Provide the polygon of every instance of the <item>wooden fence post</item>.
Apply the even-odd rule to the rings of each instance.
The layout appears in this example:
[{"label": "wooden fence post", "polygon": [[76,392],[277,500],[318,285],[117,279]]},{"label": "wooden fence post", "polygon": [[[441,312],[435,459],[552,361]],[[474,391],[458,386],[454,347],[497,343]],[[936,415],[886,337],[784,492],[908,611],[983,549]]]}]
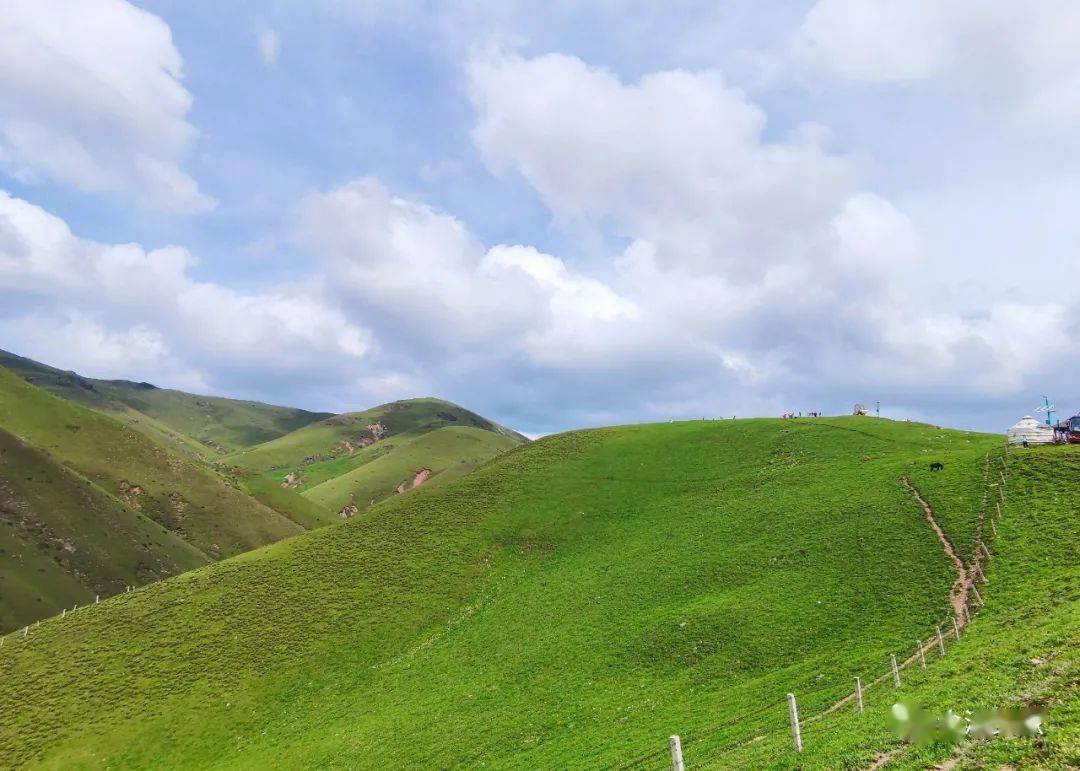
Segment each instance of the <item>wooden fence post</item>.
[{"label": "wooden fence post", "polygon": [[100,596],[99,595],[95,595],[95,604],[99,604],[100,600]]},{"label": "wooden fence post", "polygon": [[857,675],[854,679],[855,693],[858,712],[861,714],[864,710],[863,696],[860,676],[859,678]]},{"label": "wooden fence post", "polygon": [[926,665],[924,652],[921,640],[916,640],[917,646],[917,651],[920,661],[922,669],[926,669]]},{"label": "wooden fence post", "polygon": [[995,538],[997,538],[998,534],[994,520],[991,517],[990,523],[993,534]]},{"label": "wooden fence post", "polygon": [[984,542],[980,541],[980,545],[984,554],[989,561],[992,556]]},{"label": "wooden fence post", "polygon": [[958,621],[955,615],[952,619],[954,630],[955,637],[958,641],[960,638],[960,629]]},{"label": "wooden fence post", "polygon": [[995,504],[997,512],[997,516],[999,520],[1002,518],[1002,513],[1000,505],[1000,503],[996,502],[995,503]]},{"label": "wooden fence post", "polygon": [[944,656],[946,652],[940,625],[936,625],[936,635],[939,648],[941,656]]},{"label": "wooden fence post", "polygon": [[669,737],[669,744],[671,752],[671,757],[672,771],[685,771],[685,767],[682,754],[681,741],[679,735],[673,735]]},{"label": "wooden fence post", "polygon": [[66,608],[63,608],[62,611],[62,618],[66,617]]},{"label": "wooden fence post", "polygon": [[891,654],[891,665],[894,682],[897,688],[901,687],[901,684],[899,670],[896,659],[895,654]]},{"label": "wooden fence post", "polygon": [[791,726],[794,747],[797,753],[802,751],[802,741],[798,715],[795,695],[792,693],[788,693],[787,698],[789,709],[789,715]]},{"label": "wooden fence post", "polygon": [[976,562],[976,569],[978,573],[984,584],[988,584],[989,582],[984,573],[980,565]]},{"label": "wooden fence post", "polygon": [[980,606],[984,606],[985,604],[976,586],[972,584],[971,588]]}]

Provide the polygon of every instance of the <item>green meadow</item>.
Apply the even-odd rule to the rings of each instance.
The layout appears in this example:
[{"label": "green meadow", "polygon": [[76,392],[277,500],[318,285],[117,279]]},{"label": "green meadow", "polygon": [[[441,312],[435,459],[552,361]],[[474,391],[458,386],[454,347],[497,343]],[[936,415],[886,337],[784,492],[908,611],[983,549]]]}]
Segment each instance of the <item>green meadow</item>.
[{"label": "green meadow", "polygon": [[845,708],[804,726],[806,749],[796,758],[787,731],[786,692],[797,693],[805,720],[849,694],[852,676],[885,674],[890,652],[906,657],[951,612],[948,595],[955,571],[920,508],[898,481],[905,474],[934,507],[941,525],[958,550],[978,533],[986,459],[999,463],[1001,437],[864,418],[704,421],[571,432],[518,447],[458,479],[390,498],[352,519],[147,586],[6,638],[0,655],[0,765],[52,768],[365,767],[666,767],[668,735],[683,736],[688,767],[865,767],[881,752],[903,749],[891,762],[914,765],[958,751],[974,764],[994,761],[1067,768],[1076,758],[1076,450],[1012,455],[1009,493],[985,592],[987,604],[946,658],[904,670],[904,693],[931,706],[996,706],[1042,700],[1051,715],[1047,737],[960,747],[903,748],[887,731],[885,715],[896,695],[887,684],[868,689],[866,714]]}]

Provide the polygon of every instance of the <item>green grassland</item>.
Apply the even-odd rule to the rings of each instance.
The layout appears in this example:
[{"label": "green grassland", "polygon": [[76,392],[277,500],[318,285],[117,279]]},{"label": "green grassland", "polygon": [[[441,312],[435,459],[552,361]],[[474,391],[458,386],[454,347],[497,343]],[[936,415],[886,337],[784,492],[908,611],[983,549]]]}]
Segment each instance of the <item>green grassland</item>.
[{"label": "green grassland", "polygon": [[351,503],[362,509],[397,494],[396,489],[401,482],[411,483],[413,476],[424,467],[433,473],[422,484],[429,487],[459,478],[496,456],[517,446],[521,442],[514,437],[469,426],[447,426],[421,435],[403,443],[397,442],[393,449],[354,469],[306,490],[303,497],[325,508],[336,511]]},{"label": "green grassland", "polygon": [[[525,439],[521,435],[450,402],[433,398],[418,398],[388,403],[368,410],[332,416],[255,447],[221,458],[222,463],[260,472],[273,472],[276,478],[282,478],[291,471],[301,471],[304,481],[297,489],[302,491],[359,467],[387,451],[387,446],[396,447],[424,434],[447,426],[468,426],[492,432],[521,442]],[[363,440],[372,438],[368,425],[381,424],[387,431],[387,437],[368,447],[359,447]],[[351,451],[341,445],[348,441],[355,449]]]},{"label": "green grassland", "polygon": [[292,520],[309,530],[336,522],[339,518],[334,511],[314,503],[292,489],[283,488],[279,482],[266,476],[234,468],[232,479],[241,490],[256,500],[277,511],[284,514]]},{"label": "green grassland", "polygon": [[[785,692],[797,692],[806,716],[848,693],[853,674],[880,671],[890,652],[904,652],[947,614],[953,565],[898,477],[951,489],[941,523],[956,543],[974,533],[983,457],[1000,449],[1000,438],[866,418],[697,422],[573,432],[519,447],[457,480],[390,499],[356,518],[148,586],[7,638],[0,657],[0,765],[47,767],[371,767],[394,766],[609,767],[641,759],[645,767],[664,768],[668,734],[685,735],[688,761],[720,767],[795,766],[786,731]],[[922,674],[904,671],[912,693],[947,694],[946,665],[967,679],[976,698],[1025,698],[1025,687],[1066,680],[1074,674],[1076,490],[1057,493],[1047,463],[1076,464],[1076,452],[1018,459],[987,594],[989,604],[951,655]],[[892,743],[874,717],[891,694],[878,687],[861,722],[844,710],[806,727],[807,749],[800,761],[819,767],[855,767]],[[1056,655],[1039,682],[1024,663],[1030,649]],[[950,477],[921,478],[930,459],[943,461]],[[1028,740],[1003,753],[1047,752]],[[1000,612],[1001,643],[991,624]],[[1044,528],[1023,529],[1030,517]]]},{"label": "green grassland", "polygon": [[[803,728],[804,750],[797,760],[802,769],[864,768],[882,752],[890,752],[889,769],[957,768],[962,769],[1080,769],[1080,448],[1072,446],[1009,451],[1008,493],[1001,520],[985,536],[994,555],[985,572],[990,583],[977,585],[986,603],[957,641],[949,637],[945,657],[933,652],[925,672],[915,665],[904,671],[899,692],[889,680],[866,693],[866,712],[859,716],[852,706]],[[890,705],[901,699],[939,716],[951,709],[962,715],[969,710],[1034,707],[1046,714],[1045,736],[1034,738],[1003,738],[913,746],[900,743],[889,726]],[[719,740],[689,750],[686,756],[687,767],[720,768],[792,768],[795,762],[784,714],[742,726],[743,735],[766,735],[759,742],[741,742],[729,731],[727,751]],[[849,668],[850,675],[887,672],[888,663],[880,659],[868,669]],[[1002,467],[993,462],[991,482]],[[959,518],[959,510],[949,512],[954,521]],[[902,647],[910,655],[914,643]]]},{"label": "green grassland", "polygon": [[58,396],[113,415],[137,430],[172,448],[208,458],[265,442],[331,415],[249,401],[197,395],[130,381],[85,378],[76,373],[64,371],[0,350],[0,365]]},{"label": "green grassland", "polygon": [[[48,455],[182,539],[212,559],[219,559],[305,531],[303,527],[282,514],[260,503],[198,463],[173,454],[141,433],[131,430],[109,416],[54,396],[0,367],[0,426]],[[72,499],[67,506],[78,508],[78,499]]]},{"label": "green grassland", "polygon": [[10,630],[78,604],[93,602],[96,595],[106,596],[123,591],[125,587],[163,578],[207,564],[209,559],[192,546],[43,453],[0,429],[0,571],[0,629]]}]

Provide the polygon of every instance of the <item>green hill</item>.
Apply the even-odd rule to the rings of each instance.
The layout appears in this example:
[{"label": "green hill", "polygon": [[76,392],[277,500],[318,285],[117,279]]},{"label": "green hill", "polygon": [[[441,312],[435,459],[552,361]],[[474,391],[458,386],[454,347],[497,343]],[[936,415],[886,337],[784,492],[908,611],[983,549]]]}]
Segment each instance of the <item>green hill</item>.
[{"label": "green hill", "polygon": [[409,490],[418,473],[426,485],[435,485],[458,477],[525,440],[523,436],[452,403],[440,399],[424,398],[393,402],[364,411],[330,417],[263,444],[222,458],[220,465],[268,475],[278,483],[303,494],[306,498],[335,512],[351,502],[361,509],[396,494],[398,485],[404,482]]},{"label": "green hill", "polygon": [[58,396],[113,415],[134,428],[171,447],[208,458],[268,441],[331,415],[255,402],[191,394],[175,390],[158,388],[148,383],[87,378],[73,372],[67,372],[0,350],[0,365]]},{"label": "green hill", "polygon": [[[1000,455],[1000,438],[863,418],[699,422],[578,432],[551,437],[505,454],[466,477],[389,500],[352,520],[163,581],[7,637],[0,658],[0,764],[51,767],[553,767],[667,766],[667,735],[685,736],[688,767],[747,768],[858,768],[898,745],[883,726],[895,692],[879,684],[869,690],[864,716],[846,708],[805,725],[806,750],[798,760],[790,748],[784,693],[796,692],[806,720],[848,694],[854,674],[882,674],[890,653],[904,654],[951,612],[949,593],[956,571],[921,509],[898,480],[905,474],[936,509],[948,539],[960,545],[979,532],[985,464]],[[963,759],[1054,768],[1076,765],[1077,736],[1079,452],[1071,448],[1016,457],[985,594],[987,605],[943,660],[904,669],[905,691],[932,706],[981,707],[1039,700],[1052,716],[1046,738],[964,743]],[[935,745],[894,756],[894,765],[921,767],[953,750]],[[927,472],[931,459],[945,463],[943,472]]]},{"label": "green hill", "polygon": [[[299,524],[288,516],[260,502],[199,463],[182,458],[109,416],[54,396],[0,367],[0,427],[27,446],[22,449],[13,447],[12,456],[20,461],[6,464],[2,481],[11,491],[11,500],[26,503],[49,528],[64,522],[65,539],[72,541],[77,552],[93,551],[96,539],[113,537],[96,533],[102,518],[114,520],[110,528],[120,528],[120,520],[138,515],[138,523],[124,524],[131,536],[117,535],[116,547],[121,551],[104,553],[100,565],[112,562],[122,576],[131,560],[121,555],[125,538],[154,545],[155,557],[141,567],[142,582],[213,559],[220,559],[306,531],[307,521]],[[70,563],[81,585],[102,587],[107,574],[89,573],[84,576],[77,562]],[[92,485],[93,506],[88,507],[78,480]],[[36,474],[48,480],[44,486],[30,486]],[[178,549],[177,540],[187,542],[188,548]],[[158,531],[162,528],[172,536],[166,540]],[[20,464],[30,469],[24,475]],[[307,509],[307,501],[297,505]]]},{"label": "green hill", "polygon": [[420,484],[432,486],[459,478],[496,456],[517,446],[521,441],[511,436],[469,426],[446,426],[399,443],[392,449],[356,468],[306,490],[303,497],[325,508],[336,511],[351,503],[361,508],[401,492],[410,491]]},{"label": "green hill", "polygon": [[93,603],[96,595],[107,596],[122,592],[126,586],[146,583],[207,564],[210,560],[191,545],[37,449],[0,429],[0,602],[0,629],[9,630],[79,604]]}]

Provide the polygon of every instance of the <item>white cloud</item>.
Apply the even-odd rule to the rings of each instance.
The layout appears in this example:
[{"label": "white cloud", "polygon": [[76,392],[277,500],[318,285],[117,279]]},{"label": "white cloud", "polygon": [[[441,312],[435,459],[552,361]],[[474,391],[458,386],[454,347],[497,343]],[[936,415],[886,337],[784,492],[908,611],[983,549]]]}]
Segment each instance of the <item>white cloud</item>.
[{"label": "white cloud", "polygon": [[145,324],[137,324],[125,329],[110,330],[94,317],[80,311],[54,313],[40,312],[11,319],[0,319],[0,337],[19,340],[20,354],[47,362],[56,367],[77,371],[85,376],[142,380],[152,373],[154,377],[175,387],[204,392],[210,388],[202,375],[189,369],[170,355],[168,345],[161,332]]},{"label": "white cloud", "polygon": [[[23,330],[16,338],[32,340],[37,350],[53,349],[56,355],[70,359],[75,346],[86,344],[89,362],[119,361],[121,351],[130,350],[132,361],[175,360],[198,372],[251,371],[269,379],[276,375],[319,377],[318,366],[364,361],[375,345],[368,330],[353,323],[328,299],[319,278],[245,293],[218,284],[195,280],[189,273],[197,261],[187,250],[173,246],[147,251],[137,244],[105,245],[76,237],[62,220],[33,205],[0,190],[0,292],[28,299],[36,311],[26,318],[7,314],[8,330]],[[37,327],[44,331],[32,336],[25,331]],[[63,334],[46,333],[49,328],[63,329]],[[177,367],[167,367],[166,374],[179,371]]]},{"label": "white cloud", "polygon": [[823,130],[808,125],[782,141],[764,141],[765,114],[715,72],[670,71],[648,75],[629,85],[608,71],[589,66],[575,57],[555,54],[529,59],[500,50],[475,56],[468,68],[471,97],[479,113],[473,137],[493,171],[516,170],[538,191],[559,221],[566,223],[585,221],[597,227],[612,227],[618,235],[648,240],[655,248],[659,262],[732,275],[760,277],[771,263],[801,257],[823,233],[822,227],[854,190],[853,164],[822,149]]},{"label": "white cloud", "polygon": [[1080,120],[1080,50],[1075,43],[1080,32],[1080,6],[1070,0],[1046,0],[1036,3],[1018,3],[1007,0],[916,0],[898,3],[887,0],[818,0],[806,16],[794,46],[795,63],[830,72],[853,83],[933,84],[965,102],[978,101],[1030,123],[1069,126]]},{"label": "white cloud", "polygon": [[121,0],[16,0],[6,4],[0,24],[0,164],[17,178],[32,181],[44,176],[89,192],[117,191],[151,207],[186,212],[207,210],[215,204],[177,164],[196,133],[185,117],[193,99],[181,84],[182,64],[167,25],[158,17]]}]

